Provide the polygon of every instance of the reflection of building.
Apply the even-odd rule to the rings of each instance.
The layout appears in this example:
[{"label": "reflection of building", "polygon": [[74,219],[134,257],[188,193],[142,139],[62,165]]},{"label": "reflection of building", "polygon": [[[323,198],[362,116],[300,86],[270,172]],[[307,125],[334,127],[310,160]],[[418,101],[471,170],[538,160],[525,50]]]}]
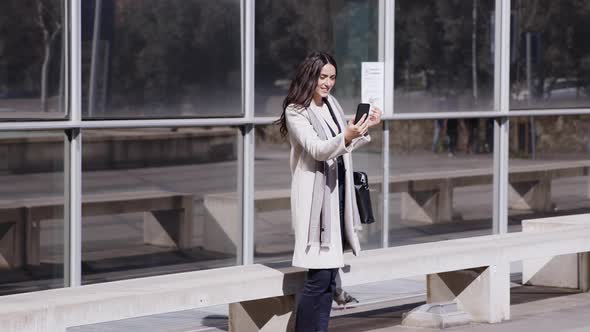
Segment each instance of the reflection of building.
[{"label": "reflection of building", "polygon": [[[369,172],[378,222],[366,227],[360,238],[365,249],[372,249],[520,231],[522,219],[589,212],[588,185],[590,126],[587,88],[590,54],[583,35],[586,11],[567,12],[578,19],[562,21],[569,7],[541,1],[534,2],[572,33],[567,36],[532,13],[527,2],[517,2],[510,18],[493,15],[501,12],[494,1],[445,1],[287,1],[114,0],[54,1],[63,12],[56,17],[66,31],[81,35],[58,34],[50,44],[52,57],[46,62],[48,88],[46,112],[40,106],[44,53],[42,31],[32,18],[36,11],[18,2],[1,3],[0,42],[0,287],[0,295],[66,286],[278,261],[289,261],[293,243],[290,215],[288,146],[271,123],[278,115],[295,66],[309,50],[322,48],[334,53],[340,67],[335,94],[350,114],[359,100],[361,62],[385,61],[385,127],[372,130],[372,143],[354,154],[355,168]],[[532,35],[523,22],[532,22],[543,43],[508,40]],[[453,129],[440,127],[433,154],[434,119],[453,124]],[[456,154],[448,156],[450,133],[456,141]],[[67,230],[81,228],[68,246]],[[67,4],[73,17],[65,21],[62,7]],[[64,282],[63,274],[75,276]]]}]

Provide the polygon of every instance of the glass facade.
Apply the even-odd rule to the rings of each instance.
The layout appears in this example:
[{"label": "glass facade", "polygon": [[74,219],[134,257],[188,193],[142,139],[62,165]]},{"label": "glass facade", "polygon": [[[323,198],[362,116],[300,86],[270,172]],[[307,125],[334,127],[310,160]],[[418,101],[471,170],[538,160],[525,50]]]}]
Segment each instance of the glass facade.
[{"label": "glass facade", "polygon": [[241,244],[242,235],[240,203],[237,193],[237,130],[227,127],[207,128],[152,128],[128,130],[91,130],[84,132],[85,148],[82,161],[83,172],[82,177],[82,241],[83,279],[84,283],[226,266],[236,264],[237,251]]},{"label": "glass facade", "polygon": [[58,131],[28,132],[1,131],[0,136],[0,218],[0,295],[63,287],[64,236],[64,135]]},{"label": "glass facade", "polygon": [[494,66],[493,56],[495,48],[493,43],[494,31],[494,1],[488,0],[458,1],[438,1],[434,0],[422,1],[401,0],[395,2],[395,111],[400,113],[417,112],[488,111],[493,110]]},{"label": "glass facade", "polygon": [[326,1],[308,1],[288,0],[284,1],[258,0],[255,3],[256,16],[255,29],[255,99],[257,116],[279,116],[282,109],[282,103],[299,63],[312,50],[329,52],[337,59],[338,69],[338,80],[333,92],[341,104],[346,114],[353,114],[361,96],[361,62],[378,61],[378,0],[360,1],[346,0]]},{"label": "glass facade", "polygon": [[256,262],[262,262],[282,260],[290,260],[294,243],[294,235],[291,222],[290,201],[290,194],[291,174],[289,162],[289,144],[282,138],[277,126],[270,125],[257,127],[256,133],[255,168],[254,195],[255,218],[254,231],[254,257]]},{"label": "glass facade", "polygon": [[590,81],[590,48],[586,42],[589,29],[587,22],[590,17],[590,7],[585,1],[564,1],[556,2],[548,0],[536,1],[518,0],[512,2],[511,27],[511,80],[510,85],[511,109],[588,107],[590,103],[588,85]]},{"label": "glass facade", "polygon": [[4,119],[59,119],[66,117],[65,104],[65,40],[64,1],[60,0],[34,1],[7,0],[0,3],[0,121]]},{"label": "glass facade", "polygon": [[389,244],[393,246],[436,241],[447,239],[492,234],[492,196],[493,190],[492,151],[480,150],[475,148],[487,144],[480,140],[487,119],[475,119],[450,119],[398,121],[393,123],[392,134],[390,138],[390,196],[389,201],[390,215]]},{"label": "glass facade", "polygon": [[509,216],[509,231],[521,231],[521,220],[543,217],[549,217],[572,214],[587,213],[590,203],[590,187],[588,183],[588,174],[590,147],[590,117],[586,115],[570,116],[516,117],[511,119],[510,130]]},{"label": "glass facade", "polygon": [[241,116],[240,2],[236,0],[209,1],[191,0],[176,0],[172,1],[150,0],[135,1],[121,0],[91,0],[82,2],[82,38],[83,116],[91,119],[130,118],[210,117]]},{"label": "glass facade", "polygon": [[[377,223],[365,227],[359,238],[365,250],[520,230],[521,219],[588,212],[587,168],[590,124],[586,83],[588,50],[584,40],[590,7],[581,1],[511,1],[512,8],[495,8],[503,1],[374,1],[169,0],[8,1],[0,5],[0,294],[242,264],[290,261],[293,244],[290,215],[289,143],[281,138],[273,121],[280,115],[282,102],[298,63],[312,50],[330,51],[339,65],[335,95],[350,115],[362,97],[362,62],[384,61],[384,125],[371,129],[372,142],[352,154],[356,170],[368,172]],[[24,220],[13,211],[21,206],[47,206],[36,220]],[[64,237],[69,225],[81,226],[81,235],[64,248]],[[82,270],[78,280],[65,281],[62,275],[70,271]],[[35,226],[34,239],[24,237],[22,228]],[[81,258],[68,265],[66,261],[81,249]],[[495,182],[508,173],[508,183]]]}]

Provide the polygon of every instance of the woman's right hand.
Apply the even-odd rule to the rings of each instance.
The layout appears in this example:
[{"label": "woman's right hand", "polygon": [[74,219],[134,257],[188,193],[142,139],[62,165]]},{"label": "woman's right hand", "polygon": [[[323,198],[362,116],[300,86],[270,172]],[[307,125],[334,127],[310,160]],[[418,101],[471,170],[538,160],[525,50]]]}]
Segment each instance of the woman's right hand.
[{"label": "woman's right hand", "polygon": [[369,126],[369,122],[367,119],[367,114],[364,114],[360,120],[355,124],[354,121],[354,117],[350,119],[344,133],[345,137],[345,143],[347,147],[351,143],[354,138],[360,137],[366,134],[368,130]]}]

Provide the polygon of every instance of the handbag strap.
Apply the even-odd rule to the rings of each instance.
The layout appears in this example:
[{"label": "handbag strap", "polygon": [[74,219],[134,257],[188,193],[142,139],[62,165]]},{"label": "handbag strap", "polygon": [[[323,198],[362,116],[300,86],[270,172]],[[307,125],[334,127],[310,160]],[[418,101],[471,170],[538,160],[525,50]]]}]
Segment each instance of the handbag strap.
[{"label": "handbag strap", "polygon": [[[328,100],[328,98],[325,98],[323,99],[326,104],[332,118],[338,129],[339,134],[342,130],[339,123],[336,118],[332,108]],[[333,134],[334,137],[335,135],[334,131],[330,128]]]}]

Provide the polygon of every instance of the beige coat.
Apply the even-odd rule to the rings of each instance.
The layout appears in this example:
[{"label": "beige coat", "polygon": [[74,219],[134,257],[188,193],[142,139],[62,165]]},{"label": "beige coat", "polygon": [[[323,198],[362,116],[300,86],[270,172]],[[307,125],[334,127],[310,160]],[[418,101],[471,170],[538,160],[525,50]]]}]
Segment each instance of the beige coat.
[{"label": "beige coat", "polygon": [[[346,171],[345,198],[345,236],[354,254],[359,255],[360,247],[357,232],[354,228],[353,218],[359,218],[353,184],[353,170],[351,152],[358,147],[370,141],[370,137],[366,136],[353,140],[349,146],[345,146],[344,134],[341,133],[334,137],[322,141],[310,123],[308,112],[313,112],[311,108],[302,109],[289,104],[285,112],[291,147],[290,162],[292,175],[291,200],[292,223],[295,235],[295,244],[292,264],[297,267],[318,269],[323,268],[336,268],[344,266],[340,225],[339,218],[334,218],[331,227],[331,248],[322,248],[318,246],[308,246],[307,239],[310,220],[315,174],[318,161],[328,161],[330,172],[334,172],[333,178],[336,178],[337,167],[335,158],[342,154]],[[332,192],[331,216],[339,216],[338,192],[337,186]],[[341,107],[333,96],[329,96],[329,101],[333,108],[336,116],[340,118],[340,112],[336,109]],[[340,119],[340,128],[345,129],[345,119]]]}]

